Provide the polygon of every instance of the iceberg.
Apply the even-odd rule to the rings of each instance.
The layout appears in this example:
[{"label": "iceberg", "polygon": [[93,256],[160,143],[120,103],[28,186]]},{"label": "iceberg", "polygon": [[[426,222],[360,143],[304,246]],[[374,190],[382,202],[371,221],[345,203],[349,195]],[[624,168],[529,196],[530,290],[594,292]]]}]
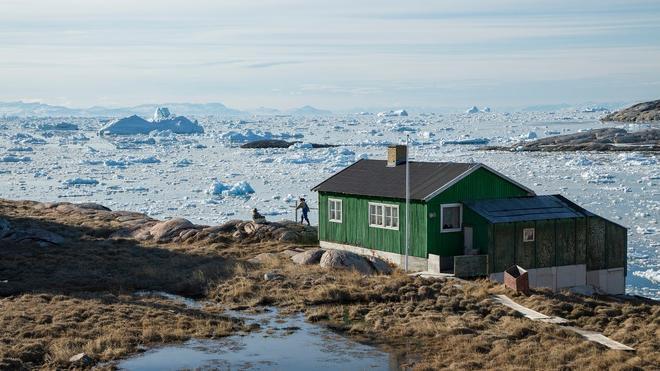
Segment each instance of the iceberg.
[{"label": "iceberg", "polygon": [[235,183],[232,187],[226,184],[219,181],[215,181],[207,192],[213,195],[232,196],[244,196],[250,194],[255,193],[254,189],[251,186],[247,181],[242,181]]},{"label": "iceberg", "polygon": [[100,135],[110,134],[111,135],[126,135],[147,134],[153,131],[170,131],[176,134],[191,134],[204,133],[203,127],[195,120],[194,122],[183,116],[176,116],[170,113],[168,109],[163,107],[159,107],[154,114],[152,121],[148,121],[136,115],[134,115],[113,121],[99,131]]},{"label": "iceberg", "polygon": [[475,106],[473,106],[467,110],[466,111],[467,114],[474,114],[480,112],[479,108]]},{"label": "iceberg", "polygon": [[392,110],[385,112],[380,112],[376,115],[379,117],[395,117],[400,116],[398,117],[404,116],[408,116],[408,112],[403,109],[399,109],[401,110]]}]

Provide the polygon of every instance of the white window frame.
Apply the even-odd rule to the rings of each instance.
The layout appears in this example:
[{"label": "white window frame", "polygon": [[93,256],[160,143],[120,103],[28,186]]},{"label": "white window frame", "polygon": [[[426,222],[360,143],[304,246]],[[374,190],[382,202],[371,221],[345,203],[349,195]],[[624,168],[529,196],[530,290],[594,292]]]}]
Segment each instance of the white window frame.
[{"label": "white window frame", "polygon": [[[342,223],[343,219],[343,203],[341,199],[329,198],[328,201],[328,220],[331,222],[338,223]],[[333,215],[332,210],[333,212],[332,204],[335,204],[335,210],[334,208],[335,214],[333,219]],[[339,211],[339,218],[336,218],[337,214],[337,211]],[[338,204],[338,209],[337,207]]]},{"label": "white window frame", "polygon": [[[535,228],[533,227],[529,228],[523,228],[523,242],[535,242]],[[527,239],[526,236],[526,232],[529,231],[530,229],[532,233],[532,237],[531,239]]]},{"label": "white window frame", "polygon": [[[399,205],[395,204],[368,202],[368,222],[370,227],[377,228],[393,230],[399,230],[400,222]],[[375,223],[375,224],[371,222],[371,207],[380,207],[382,211],[381,218],[381,223]],[[386,226],[386,213],[385,208],[389,208],[393,211],[390,215],[390,220],[394,221],[395,214],[397,223],[396,227],[390,226]]]},{"label": "white window frame", "polygon": [[[463,226],[463,207],[461,203],[452,203],[448,204],[441,204],[440,215],[440,225],[441,233],[445,233],[460,232]],[[459,207],[459,227],[457,228],[446,229],[442,226],[444,226],[444,208],[453,208],[455,207]]]}]

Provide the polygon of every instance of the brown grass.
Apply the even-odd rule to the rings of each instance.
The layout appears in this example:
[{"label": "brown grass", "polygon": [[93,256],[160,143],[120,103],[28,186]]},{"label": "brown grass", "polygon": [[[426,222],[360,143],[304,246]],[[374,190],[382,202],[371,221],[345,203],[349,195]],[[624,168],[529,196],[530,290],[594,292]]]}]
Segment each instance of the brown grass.
[{"label": "brown grass", "polygon": [[189,309],[169,301],[146,297],[137,298],[133,296],[105,294],[90,294],[83,296],[76,296],[45,294],[26,294],[0,299],[0,326],[3,330],[0,336],[0,369],[17,369],[38,367],[51,368],[67,367],[71,356],[83,352],[99,362],[113,360],[152,345],[186,340],[192,337],[207,338],[225,336],[240,328],[240,324],[210,309],[202,310]]},{"label": "brown grass", "polygon": [[[248,263],[248,259],[260,253],[285,251],[293,246],[276,242],[244,244],[228,239],[224,243],[162,244],[140,243],[133,240],[108,238],[119,226],[116,215],[110,213],[72,212],[65,215],[34,208],[35,203],[0,200],[0,214],[14,225],[35,225],[62,234],[68,241],[62,246],[39,247],[35,244],[3,245],[0,249],[0,279],[9,279],[0,289],[0,368],[67,368],[69,356],[82,352],[89,354],[96,363],[121,358],[150,346],[197,337],[224,336],[243,328],[241,324],[220,315],[223,306],[240,309],[263,305],[277,305],[283,313],[304,312],[307,319],[359,340],[379,345],[391,351],[409,368],[421,370],[540,369],[613,370],[660,369],[660,305],[656,302],[583,296],[536,291],[529,298],[505,292],[519,302],[546,314],[566,317],[576,326],[598,331],[635,348],[635,353],[608,350],[556,325],[529,321],[513,311],[492,302],[489,295],[503,292],[502,286],[486,281],[433,280],[409,277],[397,270],[392,276],[362,276],[354,272],[326,270],[317,266],[295,266],[287,257],[278,254],[260,264]],[[219,303],[198,310],[188,309],[169,300],[128,295],[137,290],[160,290],[197,298],[206,298]],[[268,271],[284,275],[282,280],[265,281],[263,276]]]}]

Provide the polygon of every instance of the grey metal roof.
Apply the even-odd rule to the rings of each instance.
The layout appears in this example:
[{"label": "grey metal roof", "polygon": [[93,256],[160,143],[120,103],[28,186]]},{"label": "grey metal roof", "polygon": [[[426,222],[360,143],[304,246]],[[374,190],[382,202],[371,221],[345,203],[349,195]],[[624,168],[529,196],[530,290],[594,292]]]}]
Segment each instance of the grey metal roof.
[{"label": "grey metal roof", "polygon": [[491,223],[499,223],[554,219],[577,218],[595,215],[578,206],[569,200],[559,195],[543,195],[541,196],[520,197],[512,198],[494,199],[474,201],[465,201],[464,205],[483,217]]},{"label": "grey metal roof", "polygon": [[[400,165],[393,167],[386,167],[387,160],[367,160],[363,159],[337,173],[312,189],[313,191],[328,192],[368,196],[405,199],[405,165]],[[424,200],[430,195],[442,188],[453,183],[467,174],[484,165],[477,163],[429,162],[419,162],[411,161],[409,165],[410,169],[410,199],[415,200]]]}]

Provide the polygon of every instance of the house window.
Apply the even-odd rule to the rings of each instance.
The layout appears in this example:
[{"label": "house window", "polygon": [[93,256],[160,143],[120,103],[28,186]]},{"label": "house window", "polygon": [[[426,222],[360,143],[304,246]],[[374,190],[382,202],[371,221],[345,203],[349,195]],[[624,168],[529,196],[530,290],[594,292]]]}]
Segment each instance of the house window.
[{"label": "house window", "polygon": [[399,230],[399,209],[398,205],[374,203],[369,203],[369,225],[373,227]]},{"label": "house window", "polygon": [[342,200],[338,199],[328,199],[329,221],[332,222],[341,223],[342,221]]},{"label": "house window", "polygon": [[457,203],[455,204],[447,204],[441,205],[441,233],[450,232],[454,232],[461,231],[462,227],[462,205]]},{"label": "house window", "polygon": [[535,228],[524,228],[523,231],[523,242],[534,242],[535,240]]}]

